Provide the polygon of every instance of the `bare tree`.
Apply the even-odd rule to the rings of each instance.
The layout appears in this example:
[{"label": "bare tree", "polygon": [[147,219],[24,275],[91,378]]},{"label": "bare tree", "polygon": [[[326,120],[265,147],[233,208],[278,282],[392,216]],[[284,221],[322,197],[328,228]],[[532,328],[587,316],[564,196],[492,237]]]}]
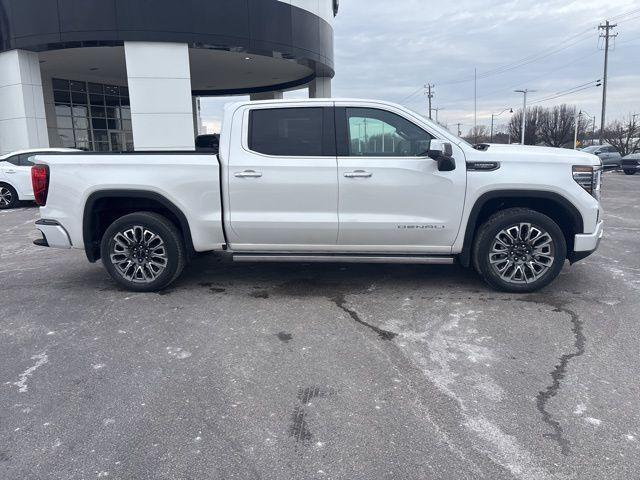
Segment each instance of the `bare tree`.
[{"label": "bare tree", "polygon": [[490,140],[490,133],[488,127],[485,125],[479,125],[469,130],[468,134],[464,138],[471,143],[488,143]]},{"label": "bare tree", "polygon": [[[539,129],[539,133],[542,140],[546,145],[553,147],[573,146],[576,122],[576,108],[564,104],[550,109],[545,109],[540,116]],[[584,122],[579,121],[579,125],[580,135],[584,130]]]},{"label": "bare tree", "polygon": [[[540,130],[539,126],[541,118],[544,114],[544,108],[540,107],[532,107],[527,109],[525,133],[525,145],[537,145],[540,141]],[[521,110],[512,115],[509,124],[509,132],[514,142],[519,142],[521,138],[522,111]]]},{"label": "bare tree", "polygon": [[604,135],[606,142],[615,147],[623,157],[633,152],[640,147],[640,125],[636,119],[638,116],[629,116],[625,121],[615,121],[609,124],[605,130]]}]

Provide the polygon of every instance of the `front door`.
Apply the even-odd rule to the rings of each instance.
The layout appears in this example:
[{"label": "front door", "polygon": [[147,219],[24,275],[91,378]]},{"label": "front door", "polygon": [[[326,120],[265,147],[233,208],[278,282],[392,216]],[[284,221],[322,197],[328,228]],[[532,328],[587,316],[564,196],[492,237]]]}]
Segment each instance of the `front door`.
[{"label": "front door", "polygon": [[432,135],[398,112],[372,108],[339,107],[335,110],[338,129],[339,233],[338,244],[348,250],[354,250],[405,253],[449,253],[459,230],[464,204],[466,185],[466,165],[463,152],[454,144],[454,155],[457,165],[456,171],[440,172],[436,161],[427,156]]},{"label": "front door", "polygon": [[231,153],[228,164],[229,216],[230,230],[227,234],[232,248],[237,251],[311,251],[323,247],[336,245],[338,230],[338,190],[333,103],[311,107],[272,108],[260,107],[244,112],[242,146],[238,144]]}]

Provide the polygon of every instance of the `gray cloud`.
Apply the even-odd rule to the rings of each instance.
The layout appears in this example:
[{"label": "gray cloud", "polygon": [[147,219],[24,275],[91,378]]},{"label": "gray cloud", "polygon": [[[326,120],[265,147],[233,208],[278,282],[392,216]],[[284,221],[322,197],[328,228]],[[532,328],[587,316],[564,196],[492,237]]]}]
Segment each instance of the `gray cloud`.
[{"label": "gray cloud", "polygon": [[[409,96],[427,82],[436,84],[435,106],[443,108],[439,118],[449,123],[464,122],[468,129],[473,121],[474,67],[478,69],[478,107],[479,123],[488,123],[490,114],[511,106],[519,108],[522,96],[512,92],[516,88],[531,88],[539,91],[529,97],[534,101],[602,77],[603,53],[599,48],[597,25],[604,19],[638,9],[637,1],[617,0],[606,2],[587,0],[569,2],[565,0],[519,1],[464,0],[442,4],[417,0],[388,1],[350,0],[344,2],[336,23],[336,78],[334,82],[334,95],[350,97],[380,98],[398,102],[425,113],[427,100],[423,94]],[[609,118],[640,111],[640,69],[638,64],[640,45],[640,17],[636,13],[619,18],[618,36],[610,63]],[[599,116],[601,90],[596,88],[542,103],[546,105],[563,102],[574,103],[583,109]],[[483,78],[484,74],[505,66],[510,66]]]}]

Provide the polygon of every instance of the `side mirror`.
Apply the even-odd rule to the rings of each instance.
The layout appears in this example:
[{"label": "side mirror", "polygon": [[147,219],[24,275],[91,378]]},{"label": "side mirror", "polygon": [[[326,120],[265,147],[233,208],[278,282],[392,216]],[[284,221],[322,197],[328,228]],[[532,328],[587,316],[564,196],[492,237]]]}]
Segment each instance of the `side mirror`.
[{"label": "side mirror", "polygon": [[431,141],[428,154],[430,158],[438,162],[438,171],[452,171],[456,169],[455,159],[453,157],[453,149],[450,143],[440,140],[435,139]]}]

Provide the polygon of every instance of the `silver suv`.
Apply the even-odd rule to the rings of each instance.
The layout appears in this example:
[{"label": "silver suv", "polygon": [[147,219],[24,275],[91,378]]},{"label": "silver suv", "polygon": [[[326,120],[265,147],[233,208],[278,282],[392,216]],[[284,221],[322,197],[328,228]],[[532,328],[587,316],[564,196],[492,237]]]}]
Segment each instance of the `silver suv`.
[{"label": "silver suv", "polygon": [[598,145],[584,148],[582,151],[596,155],[600,158],[605,169],[615,169],[620,168],[622,158],[620,154],[615,147],[608,145]]}]

